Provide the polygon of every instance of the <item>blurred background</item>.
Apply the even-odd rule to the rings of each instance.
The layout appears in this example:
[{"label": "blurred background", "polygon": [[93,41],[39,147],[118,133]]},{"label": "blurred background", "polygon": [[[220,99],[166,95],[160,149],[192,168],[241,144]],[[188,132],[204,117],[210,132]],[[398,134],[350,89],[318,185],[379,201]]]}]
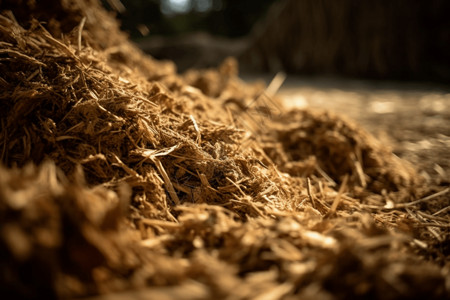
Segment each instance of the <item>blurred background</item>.
[{"label": "blurred background", "polygon": [[271,72],[284,71],[292,74],[309,75],[333,75],[358,78],[408,80],[423,80],[447,83],[450,79],[450,0],[384,0],[370,1],[346,0],[103,0],[104,5],[111,10],[115,10],[124,30],[147,52],[157,58],[174,60],[180,72],[193,67],[199,68],[216,66],[228,55],[238,57],[242,70],[250,72]]}]

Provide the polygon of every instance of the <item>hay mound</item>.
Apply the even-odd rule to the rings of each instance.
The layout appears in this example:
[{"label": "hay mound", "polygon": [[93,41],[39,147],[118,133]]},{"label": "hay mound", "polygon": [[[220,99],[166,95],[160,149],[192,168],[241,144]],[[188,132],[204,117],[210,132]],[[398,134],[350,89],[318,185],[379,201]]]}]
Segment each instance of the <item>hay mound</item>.
[{"label": "hay mound", "polygon": [[[68,298],[128,290],[128,297],[142,293],[147,297],[174,299],[189,298],[271,298],[310,297],[328,299],[379,297],[390,299],[419,295],[429,298],[438,298],[448,294],[444,265],[448,239],[448,219],[431,216],[445,204],[445,190],[418,200],[425,193],[415,170],[350,121],[325,113],[285,110],[259,85],[246,85],[238,79],[236,62],[230,58],[216,70],[191,71],[177,76],[172,63],[162,63],[145,56],[125,39],[114,20],[101,9],[98,1],[81,1],[60,1],[56,14],[44,14],[30,1],[22,8],[9,4],[14,11],[3,11],[0,16],[0,121],[1,162],[6,166],[0,169],[0,210],[3,225],[0,234],[0,252],[3,260],[1,276],[2,290],[24,298],[56,297]],[[34,15],[42,17],[47,25],[25,17]],[[412,210],[425,203],[424,215]],[[168,291],[155,286],[177,287]],[[434,256],[434,262],[422,259]]]},{"label": "hay mound", "polygon": [[[345,175],[349,175],[349,183],[353,186],[358,185],[379,194],[383,189],[394,191],[420,183],[420,178],[412,167],[406,162],[400,160],[391,153],[388,147],[383,145],[353,122],[329,113],[319,113],[307,110],[301,111],[294,110],[281,117],[280,123],[273,126],[274,139],[279,143],[278,147],[267,145],[264,149],[266,153],[273,153],[274,149],[281,148],[281,155],[273,155],[280,169],[294,176],[312,176],[312,170],[303,168],[306,162],[316,168],[319,174],[328,174],[334,182],[341,182]],[[289,120],[288,126],[282,122],[283,118]]]}]

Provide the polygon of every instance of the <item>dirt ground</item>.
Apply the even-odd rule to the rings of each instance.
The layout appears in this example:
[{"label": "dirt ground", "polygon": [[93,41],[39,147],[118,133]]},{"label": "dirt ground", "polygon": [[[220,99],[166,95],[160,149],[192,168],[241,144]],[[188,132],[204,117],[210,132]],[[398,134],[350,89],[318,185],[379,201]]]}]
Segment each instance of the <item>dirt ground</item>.
[{"label": "dirt ground", "polygon": [[[286,106],[291,107],[312,108],[322,110],[328,110],[355,120],[380,139],[393,148],[394,153],[418,166],[424,176],[433,183],[448,185],[450,181],[450,87],[431,83],[367,81],[351,79],[325,78],[310,78],[294,76],[287,76],[277,95],[281,98]],[[244,80],[251,81],[262,77],[267,83],[271,80],[270,76],[243,75]]]}]

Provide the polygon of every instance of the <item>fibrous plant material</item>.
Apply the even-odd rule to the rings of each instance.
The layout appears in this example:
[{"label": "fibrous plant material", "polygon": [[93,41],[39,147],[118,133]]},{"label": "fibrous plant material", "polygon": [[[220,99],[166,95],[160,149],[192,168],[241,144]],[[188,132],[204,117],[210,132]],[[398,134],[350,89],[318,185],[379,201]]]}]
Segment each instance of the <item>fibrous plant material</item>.
[{"label": "fibrous plant material", "polygon": [[[124,298],[139,294],[170,299],[191,298],[275,299],[306,298],[338,299],[367,297],[393,299],[412,296],[438,298],[448,295],[448,217],[445,213],[448,190],[433,190],[423,186],[414,168],[398,158],[372,136],[351,122],[330,114],[296,110],[288,111],[266,94],[262,86],[245,84],[238,79],[235,60],[227,60],[216,70],[191,71],[178,76],[171,63],[162,63],[145,56],[125,39],[115,26],[107,33],[101,30],[101,24],[116,24],[95,1],[60,1],[60,10],[80,22],[74,28],[56,35],[48,24],[13,17],[27,15],[22,11],[3,11],[0,16],[0,119],[1,129],[0,210],[2,225],[0,240],[2,290],[25,298],[90,296],[121,292]],[[109,33],[111,44],[99,42]],[[100,14],[104,20],[97,27],[94,22]],[[61,21],[57,14],[52,16],[53,24]]]},{"label": "fibrous plant material", "polygon": [[[259,70],[283,70],[305,74],[316,74],[331,73],[364,78],[431,79],[447,82],[449,78],[449,59],[446,53],[450,51],[449,45],[445,40],[450,33],[448,18],[444,12],[450,9],[449,3],[444,0],[417,0],[414,4],[401,0],[394,2],[385,0],[362,4],[354,0],[344,0],[339,2],[328,0],[317,1],[311,0],[284,0],[275,2],[262,23],[254,27],[251,43],[241,57],[243,62]],[[441,66],[438,72],[437,66]]]}]

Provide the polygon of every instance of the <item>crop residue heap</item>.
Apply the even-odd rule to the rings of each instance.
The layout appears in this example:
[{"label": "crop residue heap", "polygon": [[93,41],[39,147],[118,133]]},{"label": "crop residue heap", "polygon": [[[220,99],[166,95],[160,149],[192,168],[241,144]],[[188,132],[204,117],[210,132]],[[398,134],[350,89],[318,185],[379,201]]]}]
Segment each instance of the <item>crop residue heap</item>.
[{"label": "crop residue heap", "polygon": [[263,85],[247,85],[238,79],[236,62],[229,58],[218,69],[189,71],[178,75],[172,63],[156,61],[144,55],[127,40],[112,17],[94,0],[72,1],[48,1],[52,10],[39,7],[32,1],[4,1],[9,8],[0,14],[0,154],[0,211],[1,291],[25,298],[71,298],[116,293],[129,297],[141,296],[156,299],[325,299],[372,298],[395,299],[409,297],[442,298],[449,294],[448,269],[448,218],[433,214],[448,205],[448,190],[439,191],[424,185],[414,168],[391,153],[387,147],[352,122],[332,114],[303,110],[288,110],[266,94]]}]

